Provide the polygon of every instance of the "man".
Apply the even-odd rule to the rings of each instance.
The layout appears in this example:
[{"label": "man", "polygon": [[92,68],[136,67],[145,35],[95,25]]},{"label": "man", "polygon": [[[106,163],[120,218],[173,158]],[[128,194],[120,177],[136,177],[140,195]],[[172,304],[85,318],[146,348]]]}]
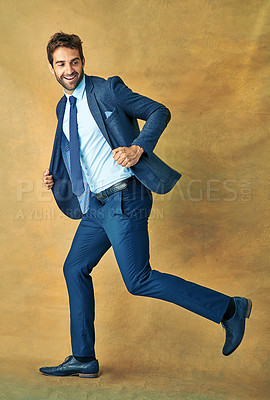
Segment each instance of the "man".
[{"label": "man", "polygon": [[[251,301],[241,297],[230,297],[223,294],[171,275],[152,270],[149,263],[148,219],[152,204],[152,192],[165,193],[171,189],[182,175],[166,164],[153,153],[153,149],[170,119],[170,112],[166,107],[157,102],[133,92],[117,76],[106,79],[84,75],[85,62],[80,37],[59,32],[53,35],[47,46],[47,52],[50,69],[64,90],[64,94],[57,106],[58,122],[50,166],[44,173],[43,180],[46,187],[52,190],[56,201],[60,209],[71,218],[81,219],[70,250],[64,265],[64,272],[69,296],[71,339],[73,355],[67,357],[63,363],[57,366],[39,368],[43,374],[58,376],[77,375],[81,377],[97,377],[99,370],[98,361],[95,356],[94,305],[94,294],[92,280],[90,273],[107,250],[112,246],[121,274],[129,292],[135,295],[152,297],[174,303],[217,323],[222,323],[226,331],[226,339],[222,354],[229,355],[238,347],[243,337],[245,328],[245,318],[249,317],[252,305]],[[146,121],[140,132],[136,118]]]}]

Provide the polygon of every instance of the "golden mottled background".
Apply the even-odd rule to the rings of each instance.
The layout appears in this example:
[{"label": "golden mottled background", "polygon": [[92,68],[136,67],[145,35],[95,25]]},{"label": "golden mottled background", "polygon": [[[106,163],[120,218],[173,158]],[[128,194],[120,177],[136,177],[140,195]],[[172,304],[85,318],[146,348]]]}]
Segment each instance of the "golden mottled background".
[{"label": "golden mottled background", "polygon": [[[269,144],[270,2],[266,0],[87,0],[10,0],[1,3],[1,161],[2,218],[1,239],[2,248],[1,285],[1,399],[39,400],[44,399],[196,399],[245,400],[266,399],[269,368],[269,327],[268,323],[269,295]],[[78,222],[70,220],[60,214],[50,193],[41,187],[41,175],[49,164],[56,123],[55,106],[63,91],[48,70],[45,49],[49,37],[58,30],[78,34],[83,39],[87,73],[104,77],[119,75],[134,90],[164,103],[172,111],[172,120],[156,147],[156,153],[184,175],[172,192],[164,196],[155,195],[153,211],[150,221],[151,259],[153,267],[232,295],[242,295],[253,299],[253,310],[243,343],[233,355],[227,358],[220,355],[225,337],[221,327],[169,303],[131,296],[125,288],[111,249],[104,257],[93,273],[96,296],[97,355],[100,361],[102,374],[98,380],[44,377],[37,371],[41,365],[57,365],[70,353],[68,301],[62,270],[62,266]]]}]

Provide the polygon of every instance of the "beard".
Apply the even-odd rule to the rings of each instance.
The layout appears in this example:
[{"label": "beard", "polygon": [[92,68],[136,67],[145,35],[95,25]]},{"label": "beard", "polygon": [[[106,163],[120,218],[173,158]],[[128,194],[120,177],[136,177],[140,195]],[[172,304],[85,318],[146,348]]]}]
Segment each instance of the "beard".
[{"label": "beard", "polygon": [[[73,72],[70,76],[66,75],[68,76],[61,75],[63,76],[58,76],[55,74],[56,79],[64,89],[74,91],[76,88],[81,82],[84,76],[84,70],[82,69],[81,73],[75,72]],[[65,78],[73,78],[70,82]]]}]

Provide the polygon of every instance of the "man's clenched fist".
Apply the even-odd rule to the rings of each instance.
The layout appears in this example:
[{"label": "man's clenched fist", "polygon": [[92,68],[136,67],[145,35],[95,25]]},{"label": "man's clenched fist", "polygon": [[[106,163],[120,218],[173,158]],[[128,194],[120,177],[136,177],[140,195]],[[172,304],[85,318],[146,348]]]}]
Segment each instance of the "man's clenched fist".
[{"label": "man's clenched fist", "polygon": [[54,183],[52,175],[49,175],[49,169],[46,169],[43,174],[43,175],[42,179],[45,186],[49,191],[52,187],[53,187]]},{"label": "man's clenched fist", "polygon": [[136,145],[133,145],[129,147],[119,147],[113,150],[112,151],[113,157],[116,162],[123,167],[128,168],[136,164],[139,160],[141,156],[144,151],[144,149]]}]

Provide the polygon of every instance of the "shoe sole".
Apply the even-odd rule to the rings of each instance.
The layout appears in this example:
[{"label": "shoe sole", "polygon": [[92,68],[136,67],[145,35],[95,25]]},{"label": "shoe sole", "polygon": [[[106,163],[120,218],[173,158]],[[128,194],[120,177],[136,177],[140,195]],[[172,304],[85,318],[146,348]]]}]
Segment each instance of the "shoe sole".
[{"label": "shoe sole", "polygon": [[99,373],[86,374],[80,373],[71,374],[65,375],[56,375],[48,374],[44,372],[41,372],[43,375],[56,377],[60,378],[58,377],[63,377],[76,376],[82,378],[98,378],[99,374]]},{"label": "shoe sole", "polygon": [[247,299],[247,300],[248,305],[247,303],[246,317],[244,318],[249,318],[252,310],[252,303],[251,299]]},{"label": "shoe sole", "polygon": [[81,378],[96,378],[98,377],[98,373],[93,373],[95,374],[75,374],[75,376],[77,375]]}]

